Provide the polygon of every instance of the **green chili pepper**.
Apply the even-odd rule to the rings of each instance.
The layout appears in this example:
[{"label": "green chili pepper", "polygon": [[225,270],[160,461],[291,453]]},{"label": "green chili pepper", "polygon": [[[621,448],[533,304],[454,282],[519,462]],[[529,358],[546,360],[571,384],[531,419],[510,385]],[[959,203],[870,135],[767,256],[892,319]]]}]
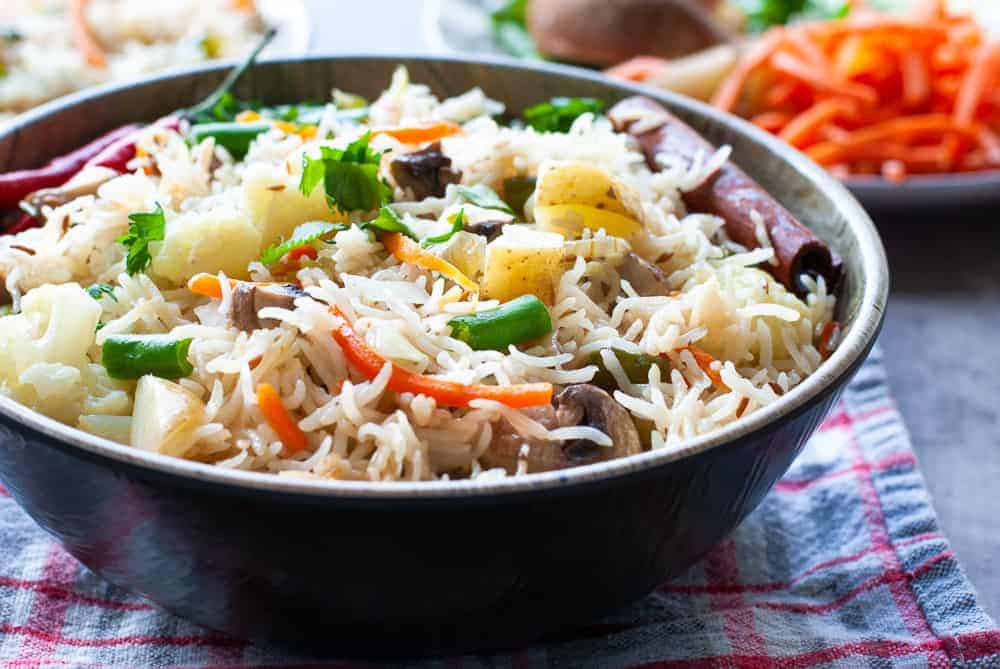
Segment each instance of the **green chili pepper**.
[{"label": "green chili pepper", "polygon": [[106,338],[102,350],[102,362],[110,377],[117,379],[136,379],[149,374],[168,379],[175,379],[189,376],[193,371],[193,366],[187,359],[191,339],[176,339],[166,335],[117,335]]},{"label": "green chili pepper", "polygon": [[[633,383],[648,383],[648,370],[654,365],[661,368],[661,378],[667,378],[670,371],[669,361],[663,358],[641,354],[636,354],[613,348],[611,350],[617,358],[629,380]],[[618,386],[613,375],[609,372],[605,365],[600,351],[595,351],[588,357],[588,362],[598,367],[598,371],[590,382],[609,392],[616,390]]]},{"label": "green chili pepper", "polygon": [[214,138],[217,144],[226,148],[235,159],[241,159],[246,155],[253,140],[259,135],[270,129],[271,125],[265,122],[243,123],[232,123],[221,122],[217,123],[205,123],[192,126],[191,131],[191,138],[196,144],[210,137]]},{"label": "green chili pepper", "polygon": [[452,336],[467,343],[475,350],[505,350],[510,345],[543,336],[552,330],[550,315],[544,304],[535,295],[524,295],[493,309],[473,314],[455,317],[449,321],[452,331]]},{"label": "green chili pepper", "polygon": [[524,214],[524,207],[526,202],[535,191],[537,181],[535,177],[512,177],[504,180],[503,185],[503,199],[518,216],[523,218]]}]

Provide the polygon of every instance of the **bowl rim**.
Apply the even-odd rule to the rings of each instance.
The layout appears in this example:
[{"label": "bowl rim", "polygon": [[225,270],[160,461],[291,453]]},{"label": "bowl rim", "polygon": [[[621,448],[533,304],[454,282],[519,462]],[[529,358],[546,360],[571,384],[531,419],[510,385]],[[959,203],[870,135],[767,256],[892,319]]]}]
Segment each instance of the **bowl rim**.
[{"label": "bowl rim", "polygon": [[[43,415],[0,393],[0,415],[16,424],[103,460],[201,483],[287,495],[357,499],[434,499],[464,497],[484,497],[574,487],[639,473],[739,441],[794,416],[821,399],[863,362],[881,326],[888,297],[889,278],[886,254],[873,222],[845,186],[801,153],[750,123],[689,98],[646,86],[621,82],[572,66],[544,63],[525,63],[514,59],[409,53],[371,55],[365,54],[312,55],[265,59],[260,64],[295,64],[312,61],[330,62],[367,60],[384,62],[419,61],[435,64],[461,63],[500,69],[540,72],[548,76],[587,80],[631,94],[647,95],[688,112],[708,117],[719,124],[732,126],[737,133],[744,134],[806,177],[825,196],[836,203],[858,245],[865,281],[856,319],[833,354],[810,376],[777,401],[736,422],[690,440],[677,449],[654,451],[562,470],[486,480],[392,482],[317,480],[230,469],[143,451],[87,433]],[[20,115],[0,135],[0,140],[65,109],[92,104],[106,96],[131,87],[143,87],[160,81],[215,74],[231,66],[233,61],[203,65],[122,84],[114,83],[65,96]]]}]

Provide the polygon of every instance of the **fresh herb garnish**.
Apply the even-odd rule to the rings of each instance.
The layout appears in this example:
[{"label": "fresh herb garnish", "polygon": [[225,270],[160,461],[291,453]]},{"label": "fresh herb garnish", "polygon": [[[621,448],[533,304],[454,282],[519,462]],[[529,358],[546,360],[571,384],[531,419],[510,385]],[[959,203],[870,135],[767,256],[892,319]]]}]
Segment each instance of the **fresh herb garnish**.
[{"label": "fresh herb garnish", "polygon": [[299,189],[305,197],[309,197],[319,183],[323,183],[329,206],[342,212],[369,211],[392,201],[392,189],[377,173],[382,155],[369,147],[370,131],[341,150],[322,146],[320,158],[304,157],[304,167]]},{"label": "fresh herb garnish", "polygon": [[526,20],[527,0],[511,0],[490,15],[492,29],[495,40],[502,49],[513,56],[530,59],[543,59],[536,47],[534,41],[527,28]]},{"label": "fresh herb garnish", "polygon": [[421,246],[425,248],[433,245],[447,242],[458,232],[464,230],[464,209],[460,209],[451,219],[451,228],[446,232],[439,235],[426,237],[421,242]]},{"label": "fresh herb garnish", "polygon": [[850,3],[844,0],[737,0],[736,4],[746,15],[749,32],[761,32],[774,25],[783,25],[791,21],[804,19],[817,20],[828,20],[842,18],[850,13]]},{"label": "fresh herb garnish", "polygon": [[473,186],[456,186],[457,190],[460,196],[468,202],[481,208],[499,211],[509,214],[514,215],[514,211],[495,191],[485,184],[477,184]]},{"label": "fresh herb garnish", "polygon": [[543,132],[568,132],[576,119],[584,113],[600,114],[604,107],[603,101],[595,98],[581,97],[577,98],[557,97],[547,102],[537,104],[524,110],[523,115],[525,122],[534,129]]},{"label": "fresh herb garnish", "polygon": [[417,237],[413,232],[390,207],[382,206],[377,217],[369,221],[360,222],[358,226],[362,229],[366,230],[373,229],[386,232],[399,232],[416,241]]},{"label": "fresh herb garnish", "polygon": [[[273,40],[277,33],[276,29],[272,27],[264,35],[255,47],[242,63],[231,71],[217,88],[198,104],[192,107],[180,111],[181,116],[193,122],[203,119],[209,114],[213,115],[224,110],[227,104],[232,104],[233,100],[231,90],[236,83],[248,69],[252,67],[262,50]],[[227,120],[216,117],[213,120]]]},{"label": "fresh herb garnish", "polygon": [[99,301],[105,294],[107,296],[116,302],[118,301],[115,295],[113,286],[103,283],[97,283],[90,286],[86,289],[87,293],[94,299]]},{"label": "fresh herb garnish", "polygon": [[152,260],[149,248],[149,243],[155,241],[163,241],[165,234],[165,219],[162,207],[156,202],[156,210],[152,212],[130,214],[128,218],[130,222],[129,233],[117,240],[127,248],[126,270],[129,275],[133,276],[143,271],[148,267]]},{"label": "fresh herb garnish", "polygon": [[350,226],[346,224],[336,224],[324,221],[310,221],[297,226],[288,240],[268,247],[261,256],[260,261],[266,265],[271,265],[281,260],[286,254],[295,249],[312,243],[332,233],[345,230]]}]

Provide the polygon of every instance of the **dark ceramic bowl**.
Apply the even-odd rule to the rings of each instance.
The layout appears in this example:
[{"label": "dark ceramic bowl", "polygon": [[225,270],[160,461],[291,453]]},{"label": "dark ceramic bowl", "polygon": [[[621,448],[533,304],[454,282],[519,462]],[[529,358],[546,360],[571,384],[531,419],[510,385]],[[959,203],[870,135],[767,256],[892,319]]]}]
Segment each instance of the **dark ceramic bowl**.
[{"label": "dark ceramic bowl", "polygon": [[[713,142],[732,144],[735,160],[845,257],[846,271],[837,316],[846,326],[843,343],[819,370],[778,402],[725,429],[694,439],[681,452],[653,452],[575,469],[490,482],[378,483],[300,481],[223,469],[142,452],[79,432],[0,397],[0,478],[20,505],[79,560],[113,583],[146,596],[184,618],[243,637],[335,645],[341,652],[374,647],[396,652],[430,652],[520,644],[570,622],[582,622],[636,599],[695,562],[751,512],[789,465],[866,356],[882,322],[888,283],[885,253],[869,218],[842,186],[801,155],[748,124],[686,99],[660,92],[655,95]],[[451,59],[392,57],[323,57],[262,63],[241,82],[236,94],[273,103],[325,98],[334,86],[373,97],[385,86],[395,65],[406,64],[414,81],[428,83],[440,97],[480,86],[514,112],[555,95],[594,96],[613,102],[640,89],[571,68]],[[31,112],[0,136],[0,171],[35,165],[75,147],[106,130],[128,122],[153,119],[198,100],[220,81],[225,69],[215,66],[126,86],[111,87],[66,98]]]}]

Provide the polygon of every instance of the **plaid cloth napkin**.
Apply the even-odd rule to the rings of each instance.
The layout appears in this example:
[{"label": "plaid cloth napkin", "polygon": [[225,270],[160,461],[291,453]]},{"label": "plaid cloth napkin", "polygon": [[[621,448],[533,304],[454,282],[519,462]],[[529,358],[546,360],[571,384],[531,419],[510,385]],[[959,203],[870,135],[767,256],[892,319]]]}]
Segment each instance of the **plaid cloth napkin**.
[{"label": "plaid cloth napkin", "polygon": [[[903,425],[889,395],[879,353],[875,352],[787,475],[737,531],[694,568],[629,608],[588,626],[568,628],[521,652],[426,661],[427,666],[628,666],[765,668],[770,667],[1000,667],[1000,633],[982,609],[939,529]],[[355,665],[303,657],[226,638],[165,614],[147,602],[109,586],[83,568],[37,529],[6,495],[0,498],[0,667],[326,667]]]}]

